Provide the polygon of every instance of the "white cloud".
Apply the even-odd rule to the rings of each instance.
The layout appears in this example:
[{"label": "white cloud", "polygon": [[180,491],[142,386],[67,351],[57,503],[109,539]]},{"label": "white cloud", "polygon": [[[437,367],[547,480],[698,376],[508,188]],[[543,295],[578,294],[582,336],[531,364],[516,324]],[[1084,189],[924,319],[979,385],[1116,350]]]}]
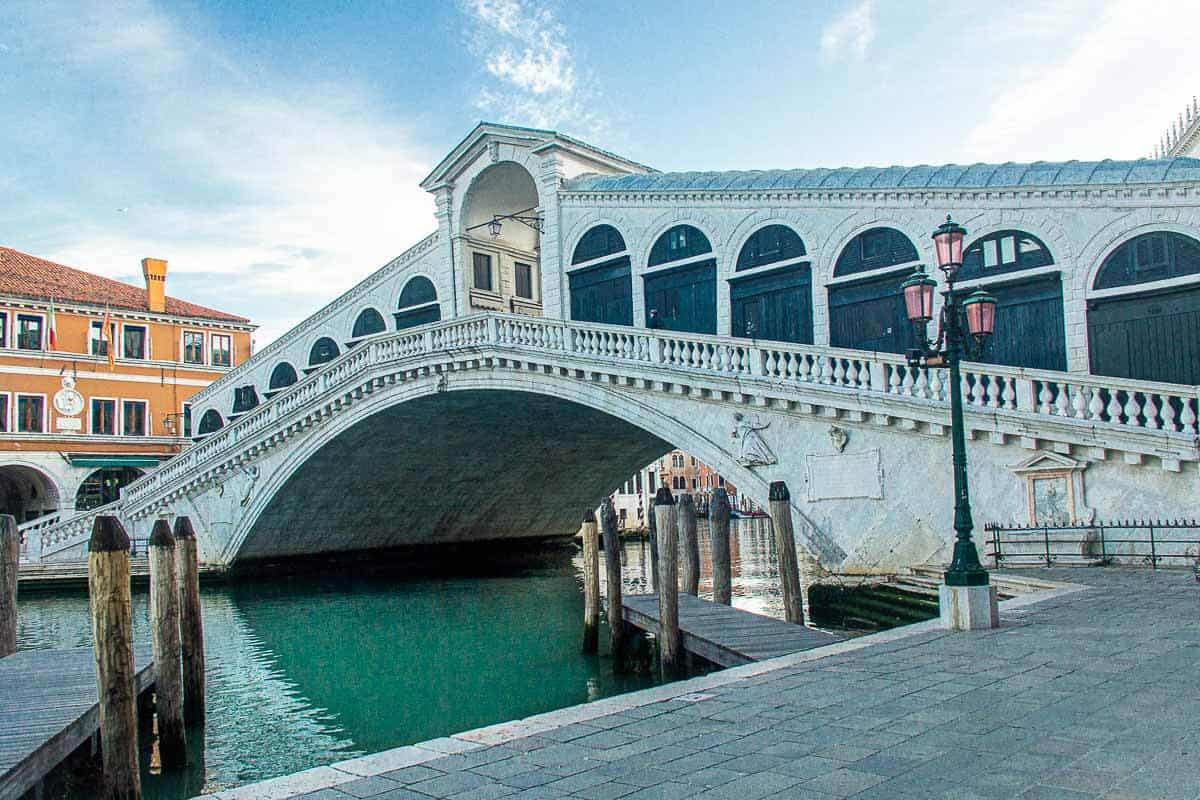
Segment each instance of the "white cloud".
[{"label": "white cloud", "polygon": [[874,0],[862,0],[831,21],[822,31],[820,39],[820,50],[823,60],[827,63],[833,63],[845,57],[859,59],[864,58],[875,37]]},{"label": "white cloud", "polygon": [[1163,131],[1189,101],[1195,89],[1194,32],[1200,24],[1200,4],[1146,3],[1141,0],[1108,0],[1079,34],[1055,38],[1053,44],[1062,55],[1047,65],[1027,69],[1011,79],[994,96],[983,118],[968,129],[959,157],[974,160],[1004,160],[1134,158],[1148,155]]},{"label": "white cloud", "polygon": [[[262,345],[436,228],[431,198],[417,186],[431,159],[412,144],[404,123],[377,109],[372,98],[346,86],[280,84],[261,74],[244,78],[217,45],[148,5],[125,3],[118,10],[66,22],[59,15],[32,26],[30,45],[53,46],[64,64],[75,64],[114,97],[112,110],[131,121],[130,161],[84,164],[79,187],[103,198],[46,199],[48,211],[58,205],[63,217],[54,220],[44,213],[38,223],[55,229],[41,238],[55,244],[35,254],[116,277],[136,275],[140,258],[152,255],[169,260],[168,293],[251,317],[262,326],[256,338]],[[78,203],[102,205],[90,218],[78,215]]]},{"label": "white cloud", "polygon": [[577,75],[577,60],[567,31],[550,8],[521,0],[464,0],[464,11],[472,24],[467,37],[472,52],[480,58],[483,70],[495,80],[482,88],[476,99],[476,106],[486,113],[498,115],[499,121],[553,128],[567,126],[580,135],[601,136],[608,127],[605,115],[597,108],[598,94],[592,87],[593,81],[581,82]]}]

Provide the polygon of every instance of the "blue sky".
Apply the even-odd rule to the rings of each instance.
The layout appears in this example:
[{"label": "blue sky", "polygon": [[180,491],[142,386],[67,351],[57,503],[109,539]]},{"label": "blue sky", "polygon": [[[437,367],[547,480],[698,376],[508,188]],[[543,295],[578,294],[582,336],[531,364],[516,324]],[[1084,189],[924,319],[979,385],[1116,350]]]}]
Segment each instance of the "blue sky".
[{"label": "blue sky", "polygon": [[835,166],[1144,156],[1198,87],[1192,34],[1200,25],[1200,4],[1170,0],[1010,0],[1004,3],[882,0],[607,2],[448,0],[441,2],[156,2],[141,0],[87,3],[0,2],[0,205],[0,244],[137,283],[140,257],[152,255],[170,260],[169,293],[254,317],[262,345],[433,229],[432,202],[415,184],[480,119],[552,127],[663,170]]}]

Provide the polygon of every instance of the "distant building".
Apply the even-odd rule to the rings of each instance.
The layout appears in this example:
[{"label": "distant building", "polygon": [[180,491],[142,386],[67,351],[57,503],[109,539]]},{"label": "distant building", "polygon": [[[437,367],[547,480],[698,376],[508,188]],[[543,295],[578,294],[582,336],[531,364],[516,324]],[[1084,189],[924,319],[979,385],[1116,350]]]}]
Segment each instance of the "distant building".
[{"label": "distant building", "polygon": [[627,530],[637,530],[647,527],[646,516],[659,486],[667,486],[677,498],[681,494],[691,494],[701,512],[706,512],[714,489],[720,487],[726,489],[734,509],[749,511],[753,507],[749,505],[740,506],[736,487],[709,466],[681,450],[674,450],[636,473],[612,496],[617,513],[620,527]]},{"label": "distant building", "polygon": [[[246,318],[165,296],[167,262],[153,258],[141,261],[147,287],[137,287],[0,246],[0,513],[13,514],[20,524],[56,513],[71,515],[116,499],[119,489],[178,452],[205,423],[190,417],[189,397],[250,357],[252,325]],[[243,405],[255,404],[257,398],[242,397]]]}]

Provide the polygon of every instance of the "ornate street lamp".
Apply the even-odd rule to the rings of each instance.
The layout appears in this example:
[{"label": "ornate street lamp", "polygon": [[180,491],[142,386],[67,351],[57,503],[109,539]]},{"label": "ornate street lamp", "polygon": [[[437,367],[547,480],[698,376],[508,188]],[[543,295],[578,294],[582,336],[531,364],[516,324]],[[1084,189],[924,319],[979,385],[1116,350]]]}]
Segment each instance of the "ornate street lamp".
[{"label": "ornate street lamp", "polygon": [[994,328],[996,299],[979,289],[961,303],[955,293],[954,281],[962,264],[963,242],[966,230],[948,217],[933,233],[938,268],[945,274],[947,286],[945,302],[941,310],[936,340],[929,340],[926,329],[933,316],[933,296],[936,283],[921,267],[904,282],[902,289],[907,315],[913,325],[919,347],[906,352],[906,357],[910,368],[947,366],[949,370],[954,478],[955,511],[954,522],[956,537],[952,562],[943,577],[948,587],[972,587],[989,585],[989,576],[981,563],[972,537],[973,523],[969,497],[960,371],[962,357],[978,357]]}]

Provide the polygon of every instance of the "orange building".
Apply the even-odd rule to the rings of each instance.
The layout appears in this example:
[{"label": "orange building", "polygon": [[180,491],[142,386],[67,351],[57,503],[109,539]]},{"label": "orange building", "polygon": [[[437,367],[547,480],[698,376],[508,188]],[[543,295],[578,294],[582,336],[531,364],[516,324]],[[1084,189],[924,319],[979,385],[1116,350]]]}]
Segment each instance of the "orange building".
[{"label": "orange building", "polygon": [[192,433],[188,398],[250,356],[254,327],[246,318],[165,296],[167,262],[156,259],[142,260],[145,289],[0,247],[0,512],[14,515],[20,523],[55,514],[70,515],[116,499],[119,488],[180,451]]}]

